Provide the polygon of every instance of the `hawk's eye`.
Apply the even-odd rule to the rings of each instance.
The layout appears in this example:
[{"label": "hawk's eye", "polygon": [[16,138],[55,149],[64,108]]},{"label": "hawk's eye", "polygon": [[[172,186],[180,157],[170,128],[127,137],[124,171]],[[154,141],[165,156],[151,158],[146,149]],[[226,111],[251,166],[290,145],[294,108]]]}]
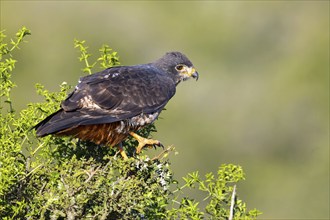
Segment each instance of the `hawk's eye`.
[{"label": "hawk's eye", "polygon": [[177,69],[175,70],[181,71],[184,67],[184,66],[180,64],[175,67]]}]

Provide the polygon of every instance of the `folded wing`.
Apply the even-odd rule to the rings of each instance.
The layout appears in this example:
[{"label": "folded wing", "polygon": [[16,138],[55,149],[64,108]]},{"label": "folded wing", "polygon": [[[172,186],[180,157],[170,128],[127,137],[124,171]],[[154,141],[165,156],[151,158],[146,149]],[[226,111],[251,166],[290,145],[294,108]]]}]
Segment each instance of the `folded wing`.
[{"label": "folded wing", "polygon": [[82,77],[75,89],[61,104],[61,109],[51,115],[35,126],[38,136],[43,136],[56,133],[66,129],[82,125],[105,124],[128,119],[142,113],[147,114],[161,111],[170,99],[175,93],[175,84],[172,79],[163,74],[150,65],[141,65],[137,66],[127,66],[110,68],[98,73]]}]

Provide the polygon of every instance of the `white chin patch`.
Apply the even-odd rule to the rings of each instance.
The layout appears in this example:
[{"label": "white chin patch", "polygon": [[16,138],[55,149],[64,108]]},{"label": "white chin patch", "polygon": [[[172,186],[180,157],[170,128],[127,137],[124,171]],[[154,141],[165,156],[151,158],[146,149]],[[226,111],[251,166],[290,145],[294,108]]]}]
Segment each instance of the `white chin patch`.
[{"label": "white chin patch", "polygon": [[183,81],[185,81],[191,78],[187,75],[185,74],[183,75],[181,75],[182,82]]}]

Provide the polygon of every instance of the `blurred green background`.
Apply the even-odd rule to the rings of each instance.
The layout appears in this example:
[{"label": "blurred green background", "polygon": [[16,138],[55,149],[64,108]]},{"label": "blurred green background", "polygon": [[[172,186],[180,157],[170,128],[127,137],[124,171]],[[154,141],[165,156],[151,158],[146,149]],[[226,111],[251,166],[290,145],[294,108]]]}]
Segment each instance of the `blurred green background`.
[{"label": "blurred green background", "polygon": [[[155,136],[166,145],[174,145],[179,152],[177,156],[171,155],[172,166],[177,179],[191,171],[200,170],[201,174],[216,170],[221,163],[233,163],[242,165],[248,178],[238,186],[239,196],[248,203],[248,208],[257,208],[264,212],[260,219],[329,219],[329,1],[158,1],[1,1],[1,29],[6,29],[5,35],[12,36],[23,24],[33,31],[27,44],[22,45],[22,50],[15,53],[18,61],[14,79],[18,86],[13,92],[16,110],[24,108],[27,103],[42,100],[35,93],[34,84],[40,82],[53,92],[59,89],[58,85],[65,81],[74,86],[81,74],[82,64],[77,60],[78,52],[73,47],[73,39],[85,39],[90,47],[90,52],[95,54],[104,42],[120,54],[120,61],[124,66],[149,62],[160,57],[167,51],[176,50],[184,52],[192,61],[200,74],[199,82],[190,81],[180,84],[176,96],[172,99],[156,124],[159,132]],[[149,154],[156,153],[150,149]],[[196,194],[197,200],[202,197]]]}]

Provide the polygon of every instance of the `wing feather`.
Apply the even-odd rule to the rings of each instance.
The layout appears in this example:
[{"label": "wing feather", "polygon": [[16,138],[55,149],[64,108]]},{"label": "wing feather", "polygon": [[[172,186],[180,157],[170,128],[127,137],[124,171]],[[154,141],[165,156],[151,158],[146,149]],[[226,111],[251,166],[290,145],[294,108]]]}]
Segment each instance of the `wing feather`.
[{"label": "wing feather", "polygon": [[62,102],[60,110],[47,118],[36,126],[38,136],[42,136],[60,131],[74,126],[95,124],[110,123],[127,119],[143,113],[152,113],[161,111],[170,99],[175,93],[175,82],[170,78],[151,65],[146,65],[130,66],[112,67],[101,72],[86,76],[81,78],[79,83],[71,94]]},{"label": "wing feather", "polygon": [[164,107],[169,100],[175,93],[175,83],[168,77],[151,66],[147,68],[144,64],[140,66],[116,67],[107,69],[102,72],[87,76],[82,78],[75,90],[61,105],[64,110],[69,111],[95,107],[104,110],[106,114],[112,114],[116,116],[121,120],[128,116],[135,115],[142,113],[149,113],[154,112]]}]

